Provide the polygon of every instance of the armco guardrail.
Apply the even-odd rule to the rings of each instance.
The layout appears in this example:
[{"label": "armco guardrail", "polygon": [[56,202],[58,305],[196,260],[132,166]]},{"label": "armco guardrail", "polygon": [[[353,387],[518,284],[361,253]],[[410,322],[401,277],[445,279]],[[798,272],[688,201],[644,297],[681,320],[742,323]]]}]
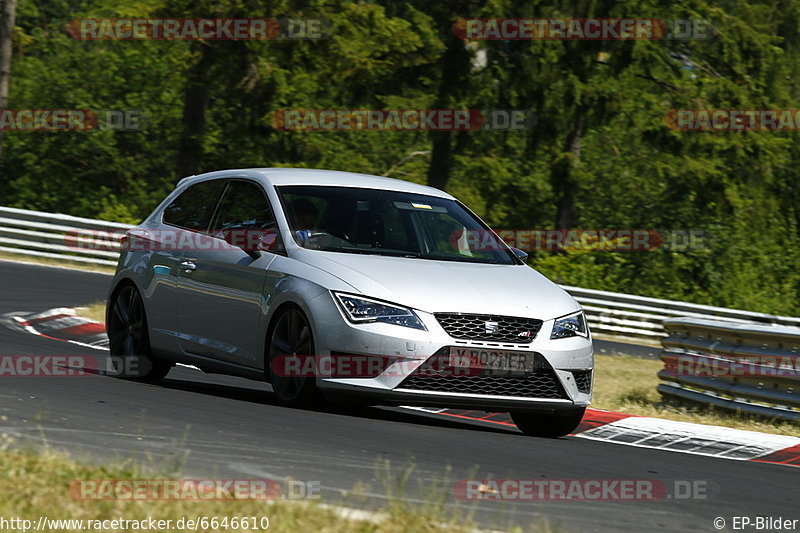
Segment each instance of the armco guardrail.
[{"label": "armco guardrail", "polygon": [[116,265],[118,256],[119,240],[124,232],[133,226],[123,224],[59,214],[4,207],[0,207],[0,252],[8,252],[25,255],[69,260],[78,262],[112,266]]},{"label": "armco guardrail", "polygon": [[654,298],[568,286],[561,286],[566,290],[583,306],[588,321],[594,333],[627,337],[646,338],[658,341],[667,335],[663,321],[679,317],[717,319],[739,323],[756,323],[800,327],[800,318],[779,316],[762,313]]},{"label": "armco guardrail", "polygon": [[[58,214],[4,207],[0,207],[0,251],[103,265],[114,266],[118,256],[119,238],[131,225]],[[743,323],[762,323],[800,327],[800,318],[784,317],[733,309],[717,307],[568,286],[562,286],[583,306],[592,331],[598,335],[609,335],[657,341],[667,335],[663,325],[664,320],[678,317],[711,318]]]},{"label": "armco guardrail", "polygon": [[662,341],[663,349],[661,357],[666,367],[659,372],[660,383],[657,389],[662,395],[744,412],[796,421],[800,421],[800,328],[736,323],[716,320],[689,318],[678,318],[663,321],[668,334]]}]

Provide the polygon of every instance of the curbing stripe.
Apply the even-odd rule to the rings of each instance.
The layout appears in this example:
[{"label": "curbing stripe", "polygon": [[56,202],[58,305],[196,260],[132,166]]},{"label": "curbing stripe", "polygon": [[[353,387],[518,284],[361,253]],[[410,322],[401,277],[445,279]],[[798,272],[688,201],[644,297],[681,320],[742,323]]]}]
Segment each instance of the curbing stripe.
[{"label": "curbing stripe", "polygon": [[[580,425],[571,436],[581,438],[618,444],[736,460],[744,460],[788,466],[800,467],[800,438],[707,425],[674,421],[588,408]],[[507,427],[515,427],[508,413],[496,413],[490,418],[484,412],[450,409],[436,409],[414,408],[431,414],[469,420],[476,422],[488,422]]]},{"label": "curbing stripe", "polygon": [[[21,312],[4,314],[0,319],[0,323],[6,324],[13,328],[17,328],[32,334],[53,340],[64,342],[99,350],[107,350],[108,342],[104,325],[92,322],[82,317],[77,317],[75,309],[60,308],[40,313],[25,313]],[[70,335],[63,332],[73,330]]]},{"label": "curbing stripe", "polygon": [[685,453],[741,460],[752,460],[800,445],[800,438],[734,429],[730,428],[645,417],[625,417],[625,418],[582,432],[577,435],[582,438],[625,444],[632,446],[677,451]]},{"label": "curbing stripe", "polygon": [[617,412],[588,408],[579,426],[574,434],[578,434],[594,430],[594,429],[628,418],[637,416]]},{"label": "curbing stripe", "polygon": [[777,451],[763,457],[754,459],[754,461],[800,467],[800,444],[792,447]]}]

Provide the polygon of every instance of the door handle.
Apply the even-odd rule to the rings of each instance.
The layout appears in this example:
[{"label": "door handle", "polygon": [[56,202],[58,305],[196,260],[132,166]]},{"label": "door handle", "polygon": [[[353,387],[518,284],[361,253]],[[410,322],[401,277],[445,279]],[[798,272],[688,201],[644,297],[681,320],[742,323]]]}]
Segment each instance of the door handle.
[{"label": "door handle", "polygon": [[181,268],[186,272],[191,272],[195,270],[196,268],[196,264],[191,261],[184,261],[180,263]]}]

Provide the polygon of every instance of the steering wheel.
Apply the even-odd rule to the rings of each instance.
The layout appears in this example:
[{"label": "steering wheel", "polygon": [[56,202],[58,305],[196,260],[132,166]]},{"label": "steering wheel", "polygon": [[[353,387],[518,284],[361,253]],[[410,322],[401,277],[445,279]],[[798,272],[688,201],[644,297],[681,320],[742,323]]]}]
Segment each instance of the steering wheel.
[{"label": "steering wheel", "polygon": [[317,232],[309,230],[298,230],[297,233],[301,241],[305,247],[317,249],[324,249],[330,247],[335,247],[348,246],[351,244],[346,240],[326,232]]}]

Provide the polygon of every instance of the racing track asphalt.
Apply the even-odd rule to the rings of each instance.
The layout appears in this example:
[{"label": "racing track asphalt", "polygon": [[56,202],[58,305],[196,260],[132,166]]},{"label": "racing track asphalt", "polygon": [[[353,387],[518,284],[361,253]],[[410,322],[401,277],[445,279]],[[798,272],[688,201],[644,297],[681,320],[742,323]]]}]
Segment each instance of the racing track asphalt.
[{"label": "racing track asphalt", "polygon": [[[438,418],[433,415],[392,408],[298,410],[277,406],[267,385],[241,379],[207,374],[180,366],[160,385],[148,385],[101,376],[29,378],[3,377],[0,383],[0,430],[37,444],[43,441],[82,460],[134,458],[148,465],[165,468],[180,464],[182,474],[193,477],[295,479],[321,482],[324,500],[371,507],[380,504],[385,492],[382,480],[387,464],[396,470],[414,464],[408,499],[424,498],[431,480],[476,478],[551,479],[658,479],[670,485],[676,480],[706,481],[710,492],[705,500],[521,502],[450,502],[473,510],[480,525],[501,530],[515,524],[526,526],[545,520],[564,531],[714,531],[713,519],[721,515],[730,525],[733,515],[798,517],[800,502],[797,469],[774,465],[736,461],[618,445],[576,438],[542,439],[525,437],[514,430]],[[105,298],[111,277],[107,275],[0,261],[0,313],[41,311],[55,307],[75,307]],[[85,348],[0,327],[0,355],[103,355]],[[344,494],[359,484],[368,486],[365,499],[356,502]]]}]

